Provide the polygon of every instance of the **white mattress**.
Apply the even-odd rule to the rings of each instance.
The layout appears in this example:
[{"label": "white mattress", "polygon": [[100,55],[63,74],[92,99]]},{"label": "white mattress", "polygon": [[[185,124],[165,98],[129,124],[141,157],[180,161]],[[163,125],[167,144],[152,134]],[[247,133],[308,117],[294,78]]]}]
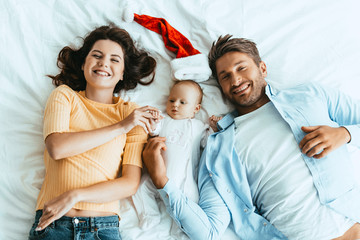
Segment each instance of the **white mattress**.
[{"label": "white mattress", "polygon": [[[54,87],[46,74],[55,74],[59,71],[56,66],[57,54],[64,45],[81,43],[79,37],[98,26],[106,24],[110,21],[128,30],[137,43],[151,53],[156,59],[158,63],[155,82],[149,86],[141,86],[120,95],[127,100],[134,101],[141,105],[152,105],[164,110],[166,97],[171,84],[169,61],[175,57],[164,48],[163,42],[159,35],[144,28],[135,23],[125,23],[122,19],[124,1],[118,0],[99,1],[95,0],[58,0],[40,1],[18,0],[0,0],[0,163],[0,239],[26,239],[34,217],[36,199],[44,176],[42,128],[42,117],[47,97]],[[258,45],[262,57],[268,67],[268,81],[279,88],[283,88],[308,81],[319,82],[336,87],[356,98],[360,98],[360,66],[360,33],[358,26],[360,22],[360,2],[356,0],[331,1],[323,0],[312,1],[258,0],[201,0],[197,1],[185,0],[172,1],[162,0],[138,0],[134,5],[138,13],[164,18],[173,26],[190,39],[196,49],[207,54],[213,41],[223,34],[229,33],[239,37],[244,37],[254,40]],[[142,231],[137,227],[138,221],[131,201],[125,199],[121,204],[122,213],[121,230],[123,239],[186,239],[185,235],[180,234],[170,235],[169,230],[172,221],[165,211],[163,204],[159,203],[162,213],[162,221],[156,228],[149,231]],[[203,108],[196,117],[205,121],[209,115],[226,113],[232,108],[223,100],[213,78],[201,84],[204,90]],[[353,171],[360,172],[360,155],[358,149],[351,148],[355,166]],[[231,230],[227,230],[223,239],[236,239]]]}]

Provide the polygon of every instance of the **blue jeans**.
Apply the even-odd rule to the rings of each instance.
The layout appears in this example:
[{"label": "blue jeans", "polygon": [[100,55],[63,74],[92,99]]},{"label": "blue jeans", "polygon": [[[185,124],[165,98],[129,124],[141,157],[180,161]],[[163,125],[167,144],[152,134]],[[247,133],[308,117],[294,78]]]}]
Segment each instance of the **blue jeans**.
[{"label": "blue jeans", "polygon": [[30,231],[29,236],[29,240],[41,239],[62,240],[69,240],[71,239],[78,240],[82,239],[87,240],[122,240],[119,232],[119,218],[117,215],[101,217],[70,217],[64,216],[50,224],[50,225],[43,230],[39,231],[35,231],[42,213],[42,210],[36,211],[35,221]]}]

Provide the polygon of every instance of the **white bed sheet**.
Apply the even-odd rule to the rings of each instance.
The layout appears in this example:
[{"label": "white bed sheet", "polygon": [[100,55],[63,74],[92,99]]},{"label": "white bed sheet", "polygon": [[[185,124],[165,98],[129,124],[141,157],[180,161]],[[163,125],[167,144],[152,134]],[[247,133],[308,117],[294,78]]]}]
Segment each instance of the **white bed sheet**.
[{"label": "white bed sheet", "polygon": [[[55,74],[59,71],[56,66],[57,54],[63,46],[71,44],[78,45],[80,41],[79,37],[98,26],[106,24],[110,21],[128,30],[139,45],[147,50],[156,58],[158,63],[155,82],[149,86],[141,86],[120,95],[126,99],[134,101],[141,105],[153,105],[164,110],[166,97],[172,83],[169,62],[174,56],[166,50],[159,35],[150,31],[135,23],[124,23],[121,18],[125,1],[119,0],[98,1],[94,0],[57,0],[41,1],[19,0],[0,0],[0,164],[0,239],[27,239],[27,235],[33,221],[36,199],[44,176],[43,156],[44,144],[42,138],[42,116],[47,97],[54,87],[46,74]],[[316,1],[254,0],[204,0],[194,1],[138,0],[134,5],[138,13],[164,18],[173,26],[190,39],[196,49],[207,54],[212,42],[222,34],[230,33],[238,37],[250,38],[257,43],[262,57],[268,67],[268,81],[280,89],[304,82],[315,81],[339,88],[355,98],[360,98],[359,90],[360,72],[359,64],[360,54],[360,32],[357,27],[360,22],[360,2],[356,0],[333,1],[321,0]],[[137,228],[137,219],[131,200],[123,200],[121,204],[122,213],[121,230],[123,239],[186,239],[186,235],[180,234],[170,235],[169,231],[172,221],[165,211],[163,204],[159,202],[162,213],[162,223],[150,231],[142,231]],[[210,114],[224,114],[232,108],[221,96],[213,78],[201,84],[204,90],[203,110],[196,117],[205,121]],[[360,155],[358,149],[351,148],[356,174],[360,175]],[[232,231],[228,229],[223,239],[236,239]]]}]

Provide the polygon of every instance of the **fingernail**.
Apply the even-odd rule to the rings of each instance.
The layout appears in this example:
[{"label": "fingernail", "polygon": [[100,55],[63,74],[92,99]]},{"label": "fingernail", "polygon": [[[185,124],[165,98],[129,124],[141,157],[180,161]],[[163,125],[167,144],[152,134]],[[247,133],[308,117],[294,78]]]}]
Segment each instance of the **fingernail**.
[{"label": "fingernail", "polygon": [[41,231],[41,227],[38,227],[34,230],[37,231]]}]

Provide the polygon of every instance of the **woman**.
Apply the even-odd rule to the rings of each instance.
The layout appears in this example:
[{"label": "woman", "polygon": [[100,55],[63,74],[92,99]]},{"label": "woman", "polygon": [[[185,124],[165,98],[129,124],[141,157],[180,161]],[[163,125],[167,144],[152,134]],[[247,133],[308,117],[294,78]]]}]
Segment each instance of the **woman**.
[{"label": "woman", "polygon": [[61,72],[55,76],[50,76],[57,87],[51,94],[48,100],[44,115],[44,127],[43,132],[46,147],[44,157],[46,172],[45,178],[37,201],[35,222],[30,232],[29,239],[121,239],[119,232],[119,200],[133,195],[138,187],[141,175],[141,153],[150,128],[151,112],[159,110],[148,106],[138,108],[136,104],[124,101],[112,93],[135,88],[138,83],[146,85],[152,82],[142,82],[141,79],[152,74],[156,65],[156,61],[146,53],[136,49],[132,39],[126,31],[117,27],[103,26],[92,31],[84,40],[83,46],[78,49],[64,47],[59,53],[58,62]]}]

